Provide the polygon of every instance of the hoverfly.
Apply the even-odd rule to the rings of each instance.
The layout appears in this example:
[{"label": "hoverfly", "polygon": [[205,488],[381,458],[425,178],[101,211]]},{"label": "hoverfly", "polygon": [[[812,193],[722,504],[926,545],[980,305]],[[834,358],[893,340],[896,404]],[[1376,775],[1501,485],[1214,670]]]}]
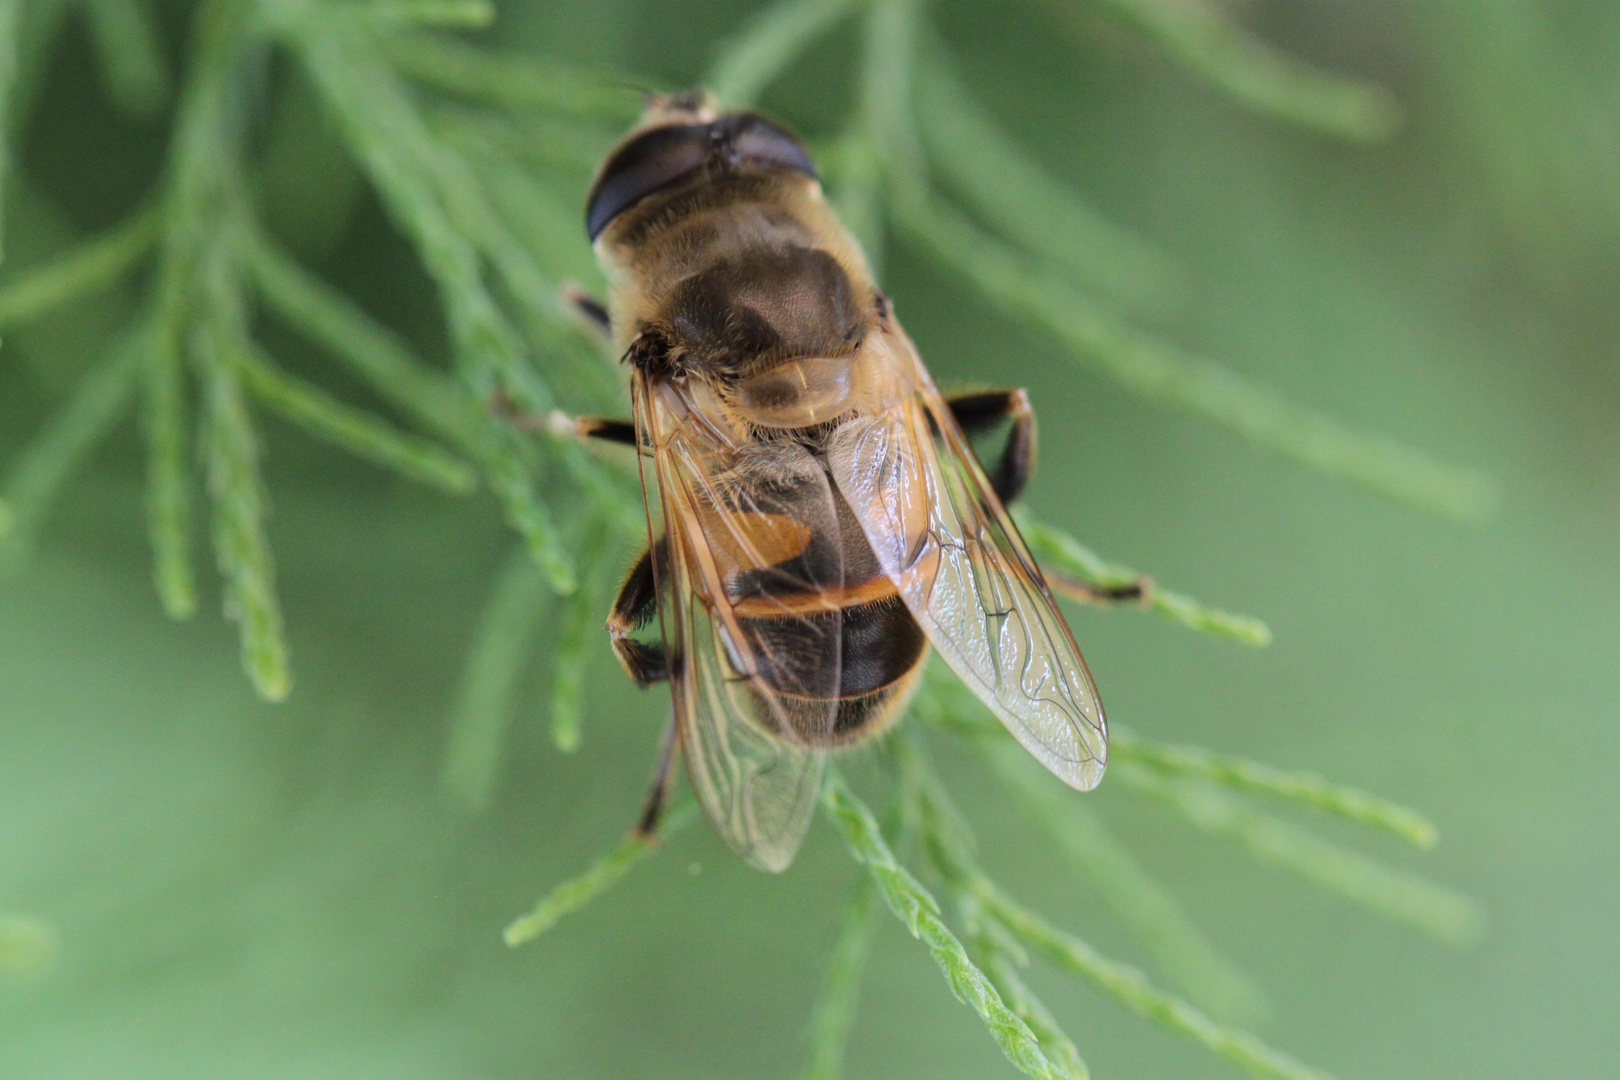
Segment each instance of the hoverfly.
[{"label": "hoverfly", "polygon": [[[671,685],[675,717],[640,830],[655,831],[677,746],[702,807],[726,843],[753,866],[780,872],[790,864],[807,829],[829,751],[875,737],[902,714],[932,646],[1034,757],[1071,786],[1085,791],[1099,783],[1106,757],[1106,721],[1089,672],[1040,571],[1005,508],[1027,480],[1034,452],[1035,420],[1022,390],[942,398],[852,238],[824,199],[812,159],[795,136],[758,114],[718,112],[703,94],[689,93],[651,98],[643,118],[603,163],[588,200],[587,230],[612,287],[608,307],[577,297],[582,312],[611,332],[629,370],[634,421],[561,418],[569,431],[638,447],[650,543],[626,578],[606,624],[618,657],[637,685]],[[987,474],[966,439],[1011,420],[1007,446]],[[658,616],[661,641],[644,633]]]}]

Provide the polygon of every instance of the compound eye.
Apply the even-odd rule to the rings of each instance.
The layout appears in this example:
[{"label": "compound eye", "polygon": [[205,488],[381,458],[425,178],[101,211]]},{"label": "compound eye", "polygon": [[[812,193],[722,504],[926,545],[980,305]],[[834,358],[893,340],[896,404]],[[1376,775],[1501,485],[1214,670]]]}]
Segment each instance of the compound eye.
[{"label": "compound eye", "polygon": [[760,167],[798,172],[815,179],[818,175],[815,167],[804,147],[793,135],[763,117],[753,114],[743,114],[721,120],[717,124],[733,123],[735,127],[730,136],[731,152],[735,160]]},{"label": "compound eye", "polygon": [[650,130],[628,142],[607,161],[590,195],[587,212],[587,233],[593,242],[614,218],[643,198],[702,166],[711,154],[711,133],[709,124],[663,126]]},{"label": "compound eye", "polygon": [[587,211],[587,233],[593,242],[614,218],[644,198],[707,165],[722,171],[754,169],[794,171],[816,179],[816,170],[803,146],[790,133],[755,113],[731,114],[705,124],[673,124],[653,128],[631,139],[608,159],[591,193]]}]

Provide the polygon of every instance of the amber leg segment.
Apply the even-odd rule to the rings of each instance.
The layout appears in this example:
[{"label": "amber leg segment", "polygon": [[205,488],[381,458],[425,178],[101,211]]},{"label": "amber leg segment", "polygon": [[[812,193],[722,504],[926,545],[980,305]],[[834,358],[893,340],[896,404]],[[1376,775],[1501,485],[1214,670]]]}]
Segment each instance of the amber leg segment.
[{"label": "amber leg segment", "polygon": [[1028,481],[1034,462],[1036,437],[1035,418],[1026,392],[1022,389],[965,394],[950,398],[947,403],[959,425],[970,437],[987,431],[1004,420],[1011,419],[1012,427],[999,459],[986,467],[992,487],[1004,505],[1010,503],[1018,497]]},{"label": "amber leg segment", "polygon": [[622,585],[606,624],[614,650],[624,668],[638,686],[644,688],[667,680],[669,676],[667,660],[662,644],[653,645],[638,640],[631,635],[652,621],[657,615],[657,592],[653,558],[667,559],[667,545],[661,538],[656,546],[643,552]]}]

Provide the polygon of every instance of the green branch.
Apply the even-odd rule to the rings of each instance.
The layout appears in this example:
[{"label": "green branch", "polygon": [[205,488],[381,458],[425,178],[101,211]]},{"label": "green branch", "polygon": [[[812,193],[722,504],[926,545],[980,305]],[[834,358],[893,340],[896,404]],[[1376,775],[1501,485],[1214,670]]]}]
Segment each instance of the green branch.
[{"label": "green branch", "polygon": [[1056,929],[1012,900],[979,869],[972,854],[973,837],[919,749],[908,750],[909,789],[919,805],[926,852],[959,901],[985,924],[987,934],[1001,934],[1043,956],[1061,969],[1086,978],[1109,996],[1135,1012],[1270,1080],[1329,1080],[1328,1075],[1304,1065],[1270,1047],[1250,1033],[1218,1023],[1186,1001],[1157,989],[1137,970],[1104,957],[1084,941]]},{"label": "green branch", "polygon": [[[13,97],[18,75],[18,43],[23,15],[23,0],[0,0],[0,208],[10,202],[12,160],[11,139],[17,127],[13,113]],[[3,245],[0,245],[0,257],[3,257]]]},{"label": "green branch", "polygon": [[1223,754],[1200,747],[1156,742],[1116,726],[1111,733],[1110,749],[1113,760],[1138,762],[1166,775],[1195,777],[1228,787],[1267,794],[1393,834],[1421,849],[1433,848],[1439,838],[1435,825],[1421,814],[1383,798],[1346,785],[1332,783],[1316,773],[1284,770],[1237,756]]},{"label": "green branch", "polygon": [[879,891],[871,876],[862,876],[857,883],[840,919],[837,935],[813,1012],[810,1027],[810,1057],[804,1080],[841,1080],[849,1032],[855,1019],[861,983],[877,924]]},{"label": "green branch", "polygon": [[21,274],[0,288],[0,331],[32,320],[71,301],[109,287],[129,272],[140,259],[151,251],[157,238],[158,215],[153,209],[132,216],[108,231],[60,254],[44,265]]},{"label": "green branch", "polygon": [[[1385,141],[1397,131],[1402,120],[1399,104],[1386,89],[1331,75],[1285,56],[1249,32],[1212,0],[1104,0],[1109,6],[1157,40],[1191,68],[1246,105],[1289,122],[1354,141],[1372,143]],[[1072,9],[1074,0],[1057,0],[1063,9]]]},{"label": "green branch", "polygon": [[1044,1002],[1029,988],[1019,973],[1019,969],[1028,965],[1028,955],[992,921],[984,918],[980,905],[971,897],[956,895],[957,904],[968,927],[970,939],[976,958],[998,988],[1012,1011],[1027,1023],[1039,1040],[1043,1051],[1070,1080],[1089,1080],[1090,1073],[1075,1043],[1063,1030]]},{"label": "green branch", "polygon": [[957,270],[1003,310],[1043,327],[1060,342],[1136,393],[1187,409],[1231,429],[1251,441],[1318,470],[1355,481],[1384,494],[1460,520],[1476,520],[1492,512],[1495,499],[1494,485],[1481,474],[1447,465],[1382,435],[1357,431],[1321,413],[1292,404],[1271,389],[1246,380],[1213,360],[1191,355],[1127,326],[1079,291],[1043,273],[936,198],[902,183],[894,195],[895,210],[905,230],[940,260]]},{"label": "green branch", "polygon": [[569,599],[555,639],[552,662],[552,689],[550,705],[551,731],[554,745],[565,754],[577,751],[582,741],[583,684],[587,667],[587,649],[600,639],[604,606],[602,596],[608,585],[611,562],[608,529],[599,520],[589,520],[581,530],[580,550],[591,557],[580,587]]},{"label": "green branch", "polygon": [[1218,1015],[1248,1022],[1263,1019],[1270,1010],[1262,992],[1212,945],[1186,913],[1178,900],[1146,871],[1111,834],[1085,802],[1051,776],[1015,742],[998,736],[977,740],[999,775],[1025,802],[1027,807],[1075,868],[1086,874],[1113,912],[1148,949],[1160,970],[1199,1004]]},{"label": "green branch", "polygon": [[398,430],[373,414],[339,402],[320,389],[280,370],[256,347],[242,352],[239,373],[246,387],[268,407],[316,437],[394,471],[407,478],[455,495],[466,495],[477,487],[477,475],[468,464],[431,442]]},{"label": "green branch", "polygon": [[1203,781],[1171,778],[1130,763],[1117,763],[1111,771],[1122,783],[1165,802],[1201,831],[1237,842],[1254,857],[1292,871],[1313,884],[1456,946],[1473,943],[1484,932],[1485,918],[1477,904],[1454,891],[1330,843],[1297,826],[1253,809],[1240,799]]},{"label": "green branch", "polygon": [[808,46],[839,24],[856,6],[855,0],[784,0],[767,8],[752,19],[739,34],[723,43],[710,70],[707,82],[708,89],[728,108],[741,109],[753,105],[761,91],[797,59]]},{"label": "green branch", "polygon": [[1004,1003],[994,984],[973,963],[960,942],[941,919],[937,902],[922,884],[897,863],[871,813],[833,770],[829,770],[822,802],[830,820],[843,837],[852,856],[867,869],[890,909],[914,937],[924,942],[957,999],[973,1008],[1009,1060],[1025,1074],[1045,1080],[1067,1080],[1063,1072],[1046,1057],[1033,1030]]},{"label": "green branch", "polygon": [[69,401],[49,419],[14,464],[0,492],[10,509],[9,528],[0,531],[0,560],[15,565],[32,547],[40,524],[65,482],[125,412],[134,391],[148,337],[137,330],[123,332],[109,347],[98,363],[83,377]]},{"label": "green branch", "polygon": [[385,57],[403,74],[445,93],[505,109],[556,112],[580,119],[624,126],[636,118],[638,107],[632,80],[615,73],[582,70],[557,57],[539,58],[496,54],[448,38],[425,34],[399,34],[383,38],[379,43]]},{"label": "green branch", "polygon": [[267,503],[261,480],[259,441],[247,407],[241,375],[253,348],[247,334],[246,314],[228,243],[219,243],[201,267],[201,317],[192,337],[191,352],[201,386],[205,420],[203,454],[214,511],[213,532],[217,564],[226,584],[226,615],[239,623],[243,665],[260,697],[271,702],[283,701],[292,687],[279,600],[276,595],[274,564],[266,533]]},{"label": "green branch", "polygon": [[658,849],[661,841],[675,835],[697,817],[696,803],[687,802],[666,812],[658,836],[648,837],[632,832],[613,850],[599,859],[582,874],[558,885],[539,901],[530,912],[510,923],[502,936],[509,947],[515,947],[532,941],[550,929],[564,917],[581,909],[619,881],[644,858]]},{"label": "green branch", "polygon": [[149,119],[159,115],[171,91],[170,78],[161,42],[161,31],[148,4],[143,0],[83,0],[82,9],[87,17],[90,34],[110,97],[121,110],[133,117]]},{"label": "green branch", "polygon": [[1096,210],[1068,186],[1055,179],[1003,131],[952,70],[944,46],[936,42],[928,49],[929,62],[918,66],[916,118],[931,166],[954,191],[960,193],[987,223],[1054,267],[1061,267],[1123,303],[1139,307],[1156,307],[1181,287],[1177,270],[1165,255]]},{"label": "green branch", "polygon": [[1022,534],[1039,562],[1048,570],[1055,569],[1104,594],[1119,590],[1140,590],[1139,603],[1193,630],[1225,637],[1256,647],[1269,645],[1272,638],[1270,628],[1260,620],[1210,607],[1185,595],[1160,588],[1144,575],[1125,566],[1105,560],[1070,536],[1037,520],[1021,510],[1015,510],[1014,515]]},{"label": "green branch", "polygon": [[1142,1016],[1205,1047],[1212,1052],[1247,1069],[1253,1075],[1274,1080],[1331,1080],[1330,1074],[1308,1066],[1272,1048],[1248,1032],[1220,1024],[1183,1000],[1155,988],[1141,972],[1103,956],[1087,943],[1056,928],[1010,899],[983,876],[972,879],[969,887],[988,917],[994,918],[1013,937],[1061,969],[1087,979],[1112,998]]}]

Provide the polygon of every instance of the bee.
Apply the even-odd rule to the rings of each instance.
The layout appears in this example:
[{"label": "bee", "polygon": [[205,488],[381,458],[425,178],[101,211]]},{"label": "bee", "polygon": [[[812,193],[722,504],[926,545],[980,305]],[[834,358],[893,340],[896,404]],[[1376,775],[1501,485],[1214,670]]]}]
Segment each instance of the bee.
[{"label": "bee", "polygon": [[[1035,758],[1072,787],[1088,791],[1102,778],[1107,726],[1092,678],[1039,568],[1005,508],[1027,480],[1035,452],[1035,419],[1023,390],[942,397],[852,238],[824,198],[812,159],[793,134],[757,113],[718,111],[704,94],[652,97],[641,120],[604,161],[587,201],[586,227],[612,290],[606,307],[577,296],[581,312],[610,332],[628,370],[634,420],[557,418],[569,431],[638,448],[650,541],[624,582],[606,625],[618,658],[638,686],[669,682],[675,715],[639,830],[654,834],[677,748],[705,813],[727,845],[754,867],[780,872],[790,864],[810,823],[828,753],[874,738],[902,716],[932,647]],[[1006,446],[987,473],[967,440],[1011,421]]]}]

